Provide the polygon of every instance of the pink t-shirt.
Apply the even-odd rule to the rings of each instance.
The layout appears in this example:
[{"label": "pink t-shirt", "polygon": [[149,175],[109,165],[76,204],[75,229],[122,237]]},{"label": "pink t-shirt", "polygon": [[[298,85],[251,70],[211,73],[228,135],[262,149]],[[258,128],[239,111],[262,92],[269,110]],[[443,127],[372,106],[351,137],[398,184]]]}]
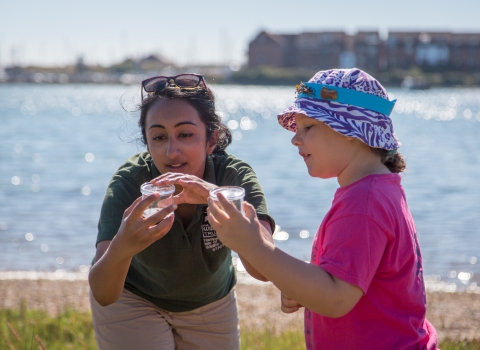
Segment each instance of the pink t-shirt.
[{"label": "pink t-shirt", "polygon": [[423,277],[422,260],[415,227],[398,174],[377,174],[367,176],[352,184],[336,191],[332,205],[319,228],[313,242],[311,263],[319,266],[329,273],[344,281],[357,286],[365,293],[355,307],[345,316],[338,318],[325,317],[305,309],[305,333],[307,349],[436,349],[437,335],[435,330],[425,317],[426,311],[426,296]]}]

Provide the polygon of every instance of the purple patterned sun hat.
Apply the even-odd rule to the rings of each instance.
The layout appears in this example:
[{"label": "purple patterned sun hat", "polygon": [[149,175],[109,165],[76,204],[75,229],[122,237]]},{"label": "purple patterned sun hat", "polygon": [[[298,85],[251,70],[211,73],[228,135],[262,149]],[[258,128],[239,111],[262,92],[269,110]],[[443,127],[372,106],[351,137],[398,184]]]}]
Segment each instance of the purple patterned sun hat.
[{"label": "purple patterned sun hat", "polygon": [[356,68],[350,69],[335,69],[317,72],[308,82],[297,87],[297,98],[293,104],[277,116],[279,124],[288,130],[295,132],[297,128],[295,118],[295,114],[299,113],[323,122],[342,135],[358,138],[371,147],[395,151],[401,144],[395,136],[392,121],[389,116],[396,101],[389,101],[387,92],[377,80],[365,72]]}]

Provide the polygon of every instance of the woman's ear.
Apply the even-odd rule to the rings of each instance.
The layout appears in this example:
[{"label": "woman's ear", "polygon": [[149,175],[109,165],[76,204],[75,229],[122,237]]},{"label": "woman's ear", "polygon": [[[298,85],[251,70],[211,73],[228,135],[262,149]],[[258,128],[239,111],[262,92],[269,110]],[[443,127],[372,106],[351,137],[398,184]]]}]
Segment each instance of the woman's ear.
[{"label": "woman's ear", "polygon": [[217,145],[218,139],[218,130],[214,130],[209,139],[207,142],[207,146],[206,153],[208,154],[212,154]]}]

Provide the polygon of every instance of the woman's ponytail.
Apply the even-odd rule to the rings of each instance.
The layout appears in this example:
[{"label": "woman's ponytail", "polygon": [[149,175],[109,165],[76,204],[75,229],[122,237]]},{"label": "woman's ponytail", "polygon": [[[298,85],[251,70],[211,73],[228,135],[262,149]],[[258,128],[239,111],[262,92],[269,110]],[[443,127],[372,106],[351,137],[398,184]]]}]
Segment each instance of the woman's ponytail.
[{"label": "woman's ponytail", "polygon": [[[232,135],[228,127],[222,123],[220,121],[218,124],[218,136],[217,145],[213,152],[213,153],[218,154],[219,154],[223,153],[225,149],[232,141]],[[218,119],[221,121],[221,118]]]}]

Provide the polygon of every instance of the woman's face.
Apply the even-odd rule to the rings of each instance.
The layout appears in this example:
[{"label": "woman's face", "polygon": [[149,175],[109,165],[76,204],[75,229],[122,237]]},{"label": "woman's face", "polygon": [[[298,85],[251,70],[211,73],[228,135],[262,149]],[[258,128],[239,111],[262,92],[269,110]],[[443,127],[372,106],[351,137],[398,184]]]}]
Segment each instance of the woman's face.
[{"label": "woman's face", "polygon": [[151,106],[146,115],[145,124],[145,130],[147,145],[149,151],[158,170],[163,174],[170,172],[182,173],[192,175],[203,178],[205,168],[206,156],[212,153],[216,146],[216,138],[214,134],[208,141],[206,133],[206,125],[202,122],[196,109],[186,102],[180,99],[160,99]]}]

